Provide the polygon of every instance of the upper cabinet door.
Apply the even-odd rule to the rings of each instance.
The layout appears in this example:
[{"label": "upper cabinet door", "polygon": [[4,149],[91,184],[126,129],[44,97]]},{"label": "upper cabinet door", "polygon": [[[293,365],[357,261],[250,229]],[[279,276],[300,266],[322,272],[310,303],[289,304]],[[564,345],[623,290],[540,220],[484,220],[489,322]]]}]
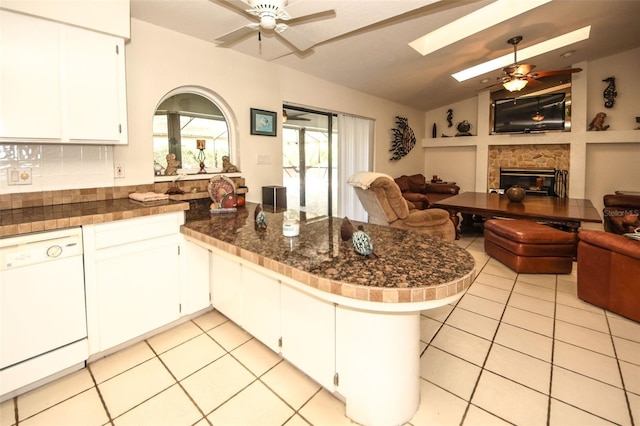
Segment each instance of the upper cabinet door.
[{"label": "upper cabinet door", "polygon": [[18,14],[0,10],[0,138],[10,140],[28,137],[34,140],[43,139],[53,141],[59,140],[62,134],[61,101],[61,36],[59,24]]},{"label": "upper cabinet door", "polygon": [[3,92],[0,101],[0,142],[127,144],[124,41],[120,38],[80,28],[6,11],[0,11],[0,84]]},{"label": "upper cabinet door", "polygon": [[120,95],[120,84],[124,82],[120,77],[120,60],[124,58],[124,44],[122,39],[78,28],[67,27],[65,33],[65,72],[68,100],[68,140],[77,142],[88,141],[102,141],[113,144],[120,141],[122,129]]}]

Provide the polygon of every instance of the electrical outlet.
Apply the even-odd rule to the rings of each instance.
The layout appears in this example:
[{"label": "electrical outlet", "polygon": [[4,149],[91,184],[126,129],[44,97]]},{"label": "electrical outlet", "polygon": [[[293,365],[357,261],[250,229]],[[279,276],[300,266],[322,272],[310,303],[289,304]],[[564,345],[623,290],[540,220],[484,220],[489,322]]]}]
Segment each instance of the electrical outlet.
[{"label": "electrical outlet", "polygon": [[124,178],[125,176],[125,169],[124,164],[120,163],[114,165],[114,177],[117,178]]},{"label": "electrical outlet", "polygon": [[7,174],[8,185],[32,185],[32,167],[12,167],[8,169]]}]

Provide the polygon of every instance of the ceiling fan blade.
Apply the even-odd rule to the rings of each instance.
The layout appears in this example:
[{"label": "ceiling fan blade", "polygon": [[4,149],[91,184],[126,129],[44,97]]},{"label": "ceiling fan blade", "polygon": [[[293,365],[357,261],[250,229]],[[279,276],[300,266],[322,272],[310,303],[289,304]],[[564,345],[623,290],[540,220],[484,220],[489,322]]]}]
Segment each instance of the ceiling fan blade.
[{"label": "ceiling fan blade", "polygon": [[216,40],[220,45],[224,45],[233,43],[242,39],[248,35],[253,33],[260,28],[260,24],[256,23],[251,23],[230,32],[220,37],[216,38]]},{"label": "ceiling fan blade", "polygon": [[282,31],[283,32],[275,33],[285,41],[293,46],[297,50],[301,52],[305,51],[313,47],[316,43],[305,36],[300,32],[293,28],[289,27],[287,29]]},{"label": "ceiling fan blade", "polygon": [[538,79],[544,77],[556,75],[560,75],[576,73],[582,71],[582,69],[580,68],[573,68],[569,69],[561,70],[548,71],[544,71],[532,73],[527,76],[533,79]]},{"label": "ceiling fan blade", "polygon": [[289,24],[293,24],[304,21],[307,22],[315,20],[319,20],[331,18],[335,18],[336,14],[334,9],[326,9],[323,10],[307,14],[295,17],[291,17],[287,20]]},{"label": "ceiling fan blade", "polygon": [[535,65],[525,64],[518,64],[517,68],[515,69],[514,74],[522,75],[523,76],[528,74],[532,71],[531,70],[535,68]]},{"label": "ceiling fan blade", "polygon": [[242,12],[248,12],[248,10],[253,8],[252,7],[248,1],[240,0],[210,0],[218,3],[222,3],[232,7]]},{"label": "ceiling fan blade", "polygon": [[525,77],[527,81],[527,87],[534,87],[543,85],[543,83],[542,82],[528,76],[526,77]]}]

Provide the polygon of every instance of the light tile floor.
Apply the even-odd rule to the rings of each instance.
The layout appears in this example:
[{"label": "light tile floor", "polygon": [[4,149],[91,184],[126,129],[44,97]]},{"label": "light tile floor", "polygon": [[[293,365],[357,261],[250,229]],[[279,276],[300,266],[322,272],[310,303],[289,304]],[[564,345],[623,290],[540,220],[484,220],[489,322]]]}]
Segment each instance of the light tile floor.
[{"label": "light tile floor", "polygon": [[[482,237],[467,237],[456,242],[471,251],[477,263],[477,279],[458,303],[421,313],[421,404],[410,425],[640,425],[640,325],[583,302],[576,297],[576,265],[570,275],[519,275],[484,254]],[[349,425],[344,404],[216,311],[215,310],[89,365],[89,367],[1,404],[0,424],[61,426],[90,425],[261,425]]]}]

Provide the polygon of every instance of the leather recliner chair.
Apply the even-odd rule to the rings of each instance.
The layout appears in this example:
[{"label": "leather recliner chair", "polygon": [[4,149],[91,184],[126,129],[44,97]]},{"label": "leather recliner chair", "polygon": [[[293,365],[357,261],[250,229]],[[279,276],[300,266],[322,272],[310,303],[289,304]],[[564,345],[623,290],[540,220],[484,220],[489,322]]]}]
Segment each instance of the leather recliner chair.
[{"label": "leather recliner chair", "polygon": [[390,176],[379,173],[367,172],[358,172],[348,179],[347,183],[353,187],[360,201],[367,213],[369,223],[393,227],[426,234],[446,240],[453,241],[456,237],[455,227],[447,210],[436,208],[424,210],[418,210],[403,197],[398,186]]},{"label": "leather recliner chair", "polygon": [[635,228],[640,227],[640,222],[639,218],[640,212],[640,195],[629,194],[621,191],[617,191],[613,194],[608,194],[603,197],[604,208],[603,211],[605,231],[617,234],[621,234],[633,232]]},{"label": "leather recliner chair", "polygon": [[640,322],[640,242],[624,236],[600,231],[583,230],[578,233],[579,240],[577,254],[577,281],[578,297],[587,302],[636,321]]}]

